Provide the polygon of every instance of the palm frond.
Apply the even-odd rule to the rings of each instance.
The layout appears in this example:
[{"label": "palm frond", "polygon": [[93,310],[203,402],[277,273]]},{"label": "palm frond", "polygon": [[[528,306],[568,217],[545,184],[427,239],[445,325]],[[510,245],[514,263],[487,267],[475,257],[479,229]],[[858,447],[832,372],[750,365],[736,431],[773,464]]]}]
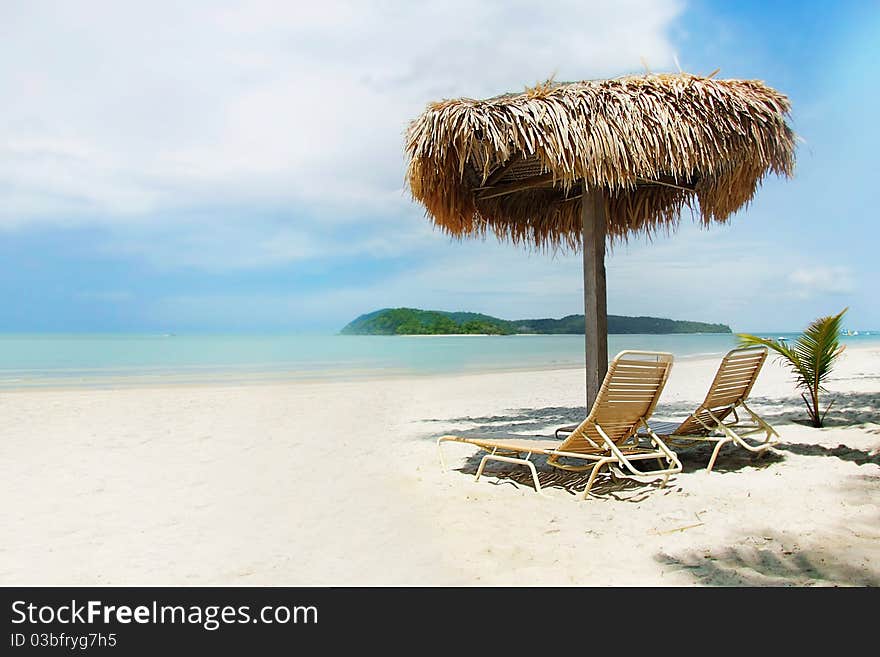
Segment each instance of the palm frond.
[{"label": "palm frond", "polygon": [[819,318],[813,321],[795,342],[792,350],[797,353],[800,361],[804,364],[809,386],[815,389],[821,389],[822,385],[830,373],[834,361],[844,348],[838,343],[843,314],[849,309],[846,308],[836,315]]},{"label": "palm frond", "polygon": [[801,358],[800,354],[783,342],[772,339],[765,338],[745,333],[737,335],[740,346],[751,346],[762,345],[767,347],[776,352],[779,358],[793,369],[798,379],[798,386],[802,385],[801,381],[805,382],[809,380],[809,372]]},{"label": "palm frond", "polygon": [[821,427],[830,405],[824,413],[820,413],[819,397],[821,392],[826,392],[823,384],[831,372],[834,363],[845,348],[839,344],[840,328],[843,316],[849,308],[845,308],[838,314],[819,318],[810,323],[806,330],[790,345],[784,342],[748,334],[737,334],[742,346],[763,345],[776,352],[779,358],[789,366],[795,375],[796,387],[805,389],[802,396],[814,426]]}]

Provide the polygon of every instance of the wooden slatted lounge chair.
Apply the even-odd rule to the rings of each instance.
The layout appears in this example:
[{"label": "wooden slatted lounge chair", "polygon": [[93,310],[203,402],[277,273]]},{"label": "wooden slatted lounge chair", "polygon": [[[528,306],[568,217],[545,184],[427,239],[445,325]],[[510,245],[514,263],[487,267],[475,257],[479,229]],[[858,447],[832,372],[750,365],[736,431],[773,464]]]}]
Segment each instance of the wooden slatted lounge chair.
[{"label": "wooden slatted lounge chair", "polygon": [[[675,448],[689,447],[702,442],[715,442],[716,446],[708,463],[707,472],[711,472],[721,449],[726,443],[733,443],[749,451],[760,454],[773,448],[779,441],[779,434],[745,403],[767,357],[768,351],[766,347],[759,346],[733,349],[724,356],[705,398],[696,410],[680,423],[652,421],[648,423],[653,431],[664,439],[668,446]],[[764,441],[755,446],[743,440],[747,436],[764,433]],[[568,434],[576,429],[578,424],[557,429],[556,436]],[[744,410],[750,418],[741,418],[738,414],[738,409]]]},{"label": "wooden slatted lounge chair", "polygon": [[[472,444],[488,452],[481,461],[475,477],[479,481],[488,460],[523,465],[530,469],[536,490],[541,495],[541,488],[534,462],[530,460],[533,455],[545,455],[550,466],[569,471],[584,471],[592,469],[582,499],[587,498],[597,476],[606,465],[617,475],[632,478],[661,478],[664,486],[670,475],[681,472],[681,465],[677,457],[652,430],[647,422],[654,409],[668,377],[673,360],[672,354],[658,352],[622,351],[612,361],[588,417],[563,440],[533,439],[523,436],[497,437],[481,437],[448,435],[438,438],[438,448],[443,465],[442,442],[451,441]],[[657,469],[639,470],[636,461],[659,460]],[[637,435],[640,429],[646,432],[649,444],[640,444]]]}]

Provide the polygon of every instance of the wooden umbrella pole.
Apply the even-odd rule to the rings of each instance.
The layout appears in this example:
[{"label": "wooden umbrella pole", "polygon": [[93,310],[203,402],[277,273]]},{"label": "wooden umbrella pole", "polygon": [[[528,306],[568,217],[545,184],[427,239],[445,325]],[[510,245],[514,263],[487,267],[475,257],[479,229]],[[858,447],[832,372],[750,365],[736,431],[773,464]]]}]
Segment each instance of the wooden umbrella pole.
[{"label": "wooden umbrella pole", "polygon": [[596,398],[608,367],[607,330],[606,279],[605,268],[606,214],[605,200],[601,190],[586,190],[582,198],[581,213],[583,236],[584,297],[585,331],[586,385],[586,409],[588,414]]}]

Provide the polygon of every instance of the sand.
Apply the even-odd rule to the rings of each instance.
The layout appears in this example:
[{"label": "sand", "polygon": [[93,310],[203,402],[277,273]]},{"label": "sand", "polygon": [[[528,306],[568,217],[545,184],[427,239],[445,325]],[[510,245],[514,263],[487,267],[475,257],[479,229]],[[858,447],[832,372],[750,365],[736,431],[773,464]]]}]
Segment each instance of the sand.
[{"label": "sand", "polygon": [[[524,478],[500,464],[478,483],[472,480],[477,461],[468,445],[448,445],[449,471],[440,470],[435,437],[453,431],[515,430],[525,434],[545,433],[582,417],[583,373],[576,369],[327,382],[5,392],[0,394],[3,434],[0,444],[0,584],[7,585],[672,585],[879,585],[880,573],[880,349],[849,348],[828,386],[835,401],[825,429],[810,428],[786,369],[769,361],[752,393],[753,407],[780,431],[782,455],[755,459],[743,450],[725,447],[714,472],[704,472],[709,452],[682,453],[685,470],[666,487],[620,484],[598,486],[598,497],[583,502],[558,485],[537,496]],[[656,417],[680,415],[701,399],[717,366],[718,358],[676,361]]]}]

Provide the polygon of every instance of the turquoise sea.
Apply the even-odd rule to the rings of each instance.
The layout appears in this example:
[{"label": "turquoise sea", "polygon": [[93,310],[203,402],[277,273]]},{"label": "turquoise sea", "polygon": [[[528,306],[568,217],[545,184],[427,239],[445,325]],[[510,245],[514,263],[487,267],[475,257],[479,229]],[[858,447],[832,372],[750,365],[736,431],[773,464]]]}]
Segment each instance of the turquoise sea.
[{"label": "turquoise sea", "polygon": [[[94,387],[287,380],[337,380],[382,376],[583,367],[584,338],[576,335],[453,336],[236,335],[115,335],[0,335],[0,389],[43,387]],[[720,354],[735,346],[736,337],[728,334],[692,334],[684,335],[609,335],[609,355],[625,349],[668,350],[680,358]],[[847,344],[880,344],[880,331],[841,339]],[[770,337],[795,335],[761,333]]]}]

